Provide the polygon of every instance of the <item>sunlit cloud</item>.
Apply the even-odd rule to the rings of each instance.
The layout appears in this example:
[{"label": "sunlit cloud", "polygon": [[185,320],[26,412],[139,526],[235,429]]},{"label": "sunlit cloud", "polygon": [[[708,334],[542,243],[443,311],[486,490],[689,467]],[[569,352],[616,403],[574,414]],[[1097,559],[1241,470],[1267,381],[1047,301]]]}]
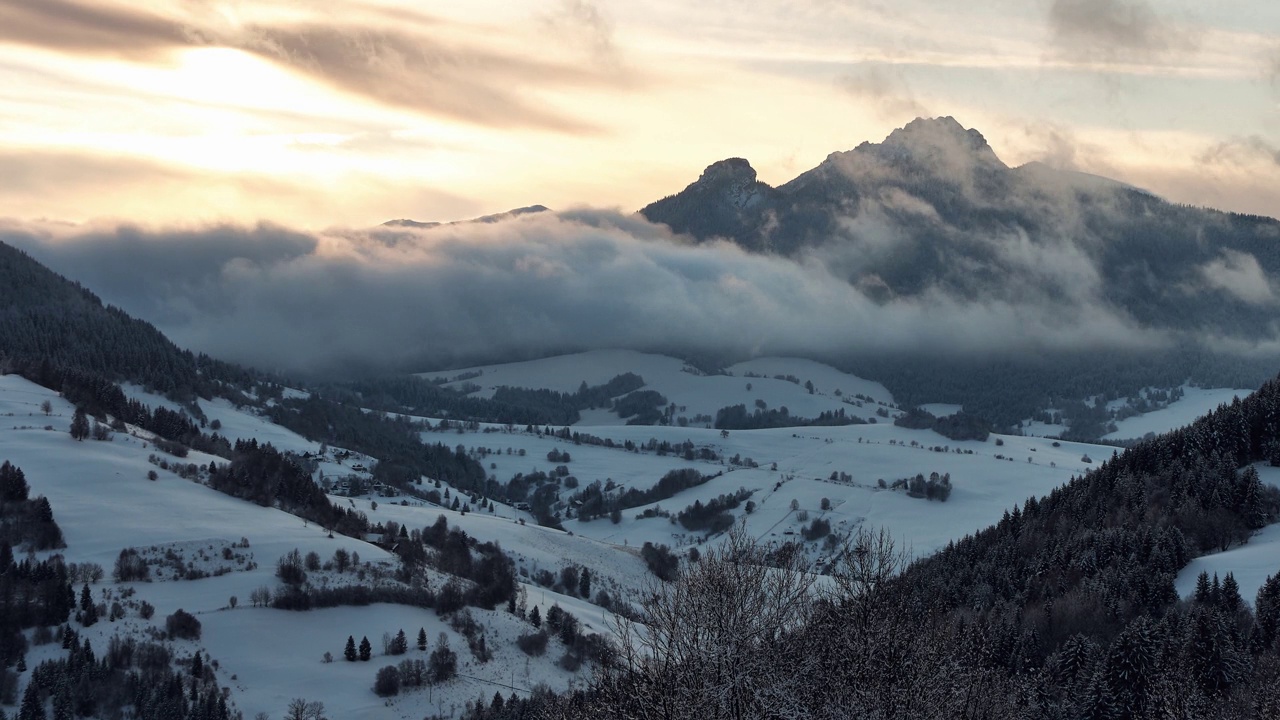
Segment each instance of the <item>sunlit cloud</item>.
[{"label": "sunlit cloud", "polygon": [[[537,203],[561,208],[579,203],[635,209],[680,188],[716,159],[747,156],[767,183],[782,184],[835,152],[882,138],[917,115],[955,115],[983,131],[1011,165],[1032,160],[1108,174],[1185,201],[1280,215],[1265,189],[1247,183],[1260,165],[1222,159],[1197,178],[1194,171],[1207,149],[1245,137],[1280,146],[1275,100],[1280,87],[1280,14],[1266,11],[1247,23],[1220,13],[1149,0],[1000,0],[971,7],[920,0],[829,2],[823,0],[628,4],[591,0],[553,0],[527,5],[485,0],[456,4],[339,0],[322,6],[285,0],[242,1],[0,0],[0,150],[26,155],[27,177],[65,175],[69,157],[82,156],[90,179],[105,157],[153,169],[123,174],[130,191],[168,200],[149,204],[118,193],[87,194],[76,181],[38,197],[10,188],[0,214],[81,219],[107,214],[163,223],[183,217],[273,220],[313,229],[402,217],[439,221]],[[45,172],[30,167],[33,153],[59,159]],[[1158,153],[1134,150],[1141,142],[1159,146]]]},{"label": "sunlit cloud", "polygon": [[539,54],[509,51],[496,42],[487,46],[454,40],[461,34],[452,23],[440,22],[393,26],[355,22],[335,24],[321,14],[305,20],[273,23],[229,22],[217,13],[193,13],[179,19],[111,4],[90,5],[69,0],[31,3],[20,0],[0,0],[0,40],[66,53],[116,56],[139,61],[164,61],[180,50],[207,47],[245,51],[333,87],[387,104],[488,125],[503,126],[532,126],[565,131],[587,131],[589,124],[535,103],[523,91],[531,86],[596,85],[611,81],[592,67],[548,60]]}]

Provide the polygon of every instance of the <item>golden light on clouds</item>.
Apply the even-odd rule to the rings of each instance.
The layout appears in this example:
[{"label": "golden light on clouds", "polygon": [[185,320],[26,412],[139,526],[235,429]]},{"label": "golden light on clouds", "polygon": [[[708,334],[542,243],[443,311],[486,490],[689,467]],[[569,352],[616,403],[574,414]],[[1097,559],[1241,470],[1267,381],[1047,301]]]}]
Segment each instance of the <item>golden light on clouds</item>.
[{"label": "golden light on clouds", "polygon": [[1010,165],[1037,159],[1131,182],[1180,201],[1280,215],[1280,117],[1274,58],[1280,57],[1280,11],[1243,2],[1230,17],[1180,3],[1131,0],[1051,0],[1042,4],[996,2],[972,10],[913,0],[898,5],[767,2],[751,4],[567,0],[527,3],[292,2],[94,3],[87,0],[0,0],[0,169],[11,181],[0,187],[1,216],[84,219],[105,216],[160,222],[206,219],[271,220],[303,227],[370,225],[392,217],[445,220],[532,204],[617,206],[629,211],[684,187],[710,162],[735,155],[748,158],[766,182],[783,183],[834,152],[877,140],[918,114],[952,115],[983,132]]}]

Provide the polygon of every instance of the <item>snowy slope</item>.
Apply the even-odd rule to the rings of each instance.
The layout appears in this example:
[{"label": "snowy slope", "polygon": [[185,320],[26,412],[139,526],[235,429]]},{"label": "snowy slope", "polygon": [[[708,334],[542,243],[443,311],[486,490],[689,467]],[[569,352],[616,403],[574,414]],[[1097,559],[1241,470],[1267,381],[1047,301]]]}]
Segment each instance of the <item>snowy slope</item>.
[{"label": "snowy slope", "polygon": [[953,415],[963,410],[963,406],[957,404],[937,403],[929,403],[920,405],[920,408],[939,418]]},{"label": "snowy slope", "polygon": [[[676,414],[693,422],[698,415],[714,417],[716,412],[727,405],[743,404],[753,411],[759,399],[769,408],[787,407],[792,416],[814,417],[823,412],[843,409],[849,415],[870,419],[882,405],[893,404],[892,396],[882,385],[841,372],[820,363],[792,358],[759,358],[727,368],[730,375],[704,375],[677,358],[622,350],[601,350],[523,362],[422,374],[425,378],[450,380],[479,373],[476,377],[449,383],[454,388],[469,383],[481,386],[476,395],[489,398],[499,386],[548,389],[572,394],[585,382],[590,386],[602,384],[621,373],[632,372],[644,377],[646,389],[656,390],[682,409]],[[587,426],[616,424],[619,420],[611,413],[587,411],[579,425]],[[859,393],[875,402],[857,401],[854,396]],[[798,383],[774,377],[778,375],[795,377]],[[808,381],[815,386],[812,394],[803,386]]]},{"label": "snowy slope", "polygon": [[[280,556],[295,548],[329,558],[339,546],[359,553],[370,573],[390,572],[392,556],[373,545],[327,534],[291,515],[239,501],[161,470],[157,481],[146,480],[156,450],[143,434],[117,433],[110,442],[74,442],[66,432],[73,408],[54,393],[14,376],[0,376],[0,457],[23,467],[34,493],[47,495],[68,540],[67,559],[109,568],[122,547],[173,551],[214,568],[220,550],[246,537],[255,567],[199,580],[131,584],[138,594],[158,608],[150,624],[135,616],[89,629],[96,647],[118,629],[139,632],[180,607],[197,614],[206,629],[201,643],[180,644],[179,656],[201,646],[220,662],[219,678],[246,717],[261,711],[278,717],[294,696],[325,702],[329,717],[415,717],[456,711],[470,698],[524,692],[541,682],[559,690],[582,682],[585,675],[560,669],[555,640],[544,658],[527,658],[512,641],[531,628],[503,611],[473,611],[497,657],[485,665],[472,660],[464,639],[429,611],[388,605],[294,613],[247,606],[253,589],[278,585],[273,569]],[[667,544],[681,553],[722,542],[724,537],[691,532],[669,519],[688,506],[747,488],[754,511],[733,510],[752,538],[767,544],[803,540],[801,533],[814,518],[828,520],[835,535],[846,536],[860,526],[886,528],[918,557],[999,520],[1006,509],[1045,494],[1112,455],[1113,448],[1019,436],[993,436],[984,442],[955,442],[929,431],[903,429],[886,422],[838,427],[719,431],[700,427],[626,426],[601,411],[577,431],[622,444],[685,443],[713,451],[721,460],[707,461],[574,442],[538,432],[482,424],[477,430],[422,433],[423,442],[463,446],[497,481],[565,465],[580,487],[596,481],[647,490],[669,471],[689,467],[716,478],[657,503],[625,510],[620,521],[563,519],[565,532],[536,526],[530,514],[505,505],[463,513],[412,498],[331,497],[367,514],[373,523],[392,521],[413,529],[429,526],[441,515],[479,541],[495,541],[515,560],[528,606],[568,608],[593,630],[607,631],[614,621],[609,613],[581,598],[568,597],[536,585],[534,577],[571,565],[592,568],[594,589],[631,601],[653,581],[637,550],[646,542]],[[599,384],[622,372],[637,372],[690,415],[757,398],[800,414],[843,407],[852,393],[892,403],[883,388],[816,363],[786,359],[758,359],[730,368],[734,375],[700,376],[675,359],[637,353],[588,353],[490,368],[473,380],[488,393],[501,384],[575,391],[580,383]],[[345,663],[340,655],[347,636],[367,636],[379,650],[383,634],[403,630],[413,638],[423,627],[431,642],[443,631],[464,665],[462,680],[384,701],[370,691],[376,669],[404,658],[375,657],[370,663]],[[1280,534],[1269,528],[1244,547],[1198,560],[1179,578],[1179,591],[1202,569],[1235,573],[1247,598],[1272,571]],[[228,438],[256,438],[285,450],[316,455],[320,446],[219,399],[200,406]],[[934,472],[950,475],[953,491],[946,503],[914,498],[879,484]],[[353,460],[340,463],[329,452],[319,468],[329,478],[351,473]],[[812,560],[830,557],[822,541],[803,543]],[[135,387],[129,395],[149,404],[173,404]],[[351,582],[349,577],[318,573],[314,582]],[[1280,484],[1280,469],[1260,468],[1266,481]],[[194,453],[182,462],[208,464],[211,458]],[[747,375],[793,375],[800,383]],[[124,590],[107,581],[94,592]],[[261,652],[261,638],[271,638],[272,653]],[[662,511],[658,517],[639,517],[646,509]],[[47,399],[53,408],[47,417],[39,407]],[[885,406],[866,401],[866,414]],[[562,500],[574,491],[561,485]],[[327,651],[339,660],[322,662]]]},{"label": "snowy slope", "polygon": [[[512,644],[515,636],[532,628],[507,613],[470,610],[486,630],[495,659],[483,666],[472,659],[464,639],[429,611],[397,606],[350,607],[298,613],[249,606],[250,592],[259,587],[276,587],[275,566],[281,555],[295,548],[329,558],[338,547],[358,554],[369,572],[391,572],[392,556],[374,545],[340,536],[330,538],[323,530],[287,513],[238,500],[160,469],[147,460],[156,450],[145,439],[117,432],[110,441],[74,441],[67,431],[74,408],[54,393],[16,376],[0,376],[0,457],[22,467],[33,494],[47,496],[68,544],[61,552],[70,562],[95,562],[107,569],[107,579],[93,588],[95,596],[116,600],[128,589],[136,593],[129,603],[145,600],[156,607],[155,617],[146,622],[132,610],[119,622],[102,621],[82,632],[100,649],[114,633],[136,634],[163,625],[165,617],[181,607],[197,616],[205,630],[200,642],[175,641],[176,656],[187,657],[199,646],[219,662],[219,682],[232,689],[231,701],[249,718],[262,711],[279,718],[294,696],[324,702],[331,718],[416,718],[456,708],[481,695],[491,698],[495,690],[523,692],[540,682],[562,690],[583,677],[555,666],[561,652],[553,639],[545,657],[529,659]],[[419,627],[427,629],[432,644],[442,631],[459,657],[461,678],[427,692],[411,692],[387,704],[371,691],[376,669],[404,658],[379,658],[382,634],[403,629],[414,638]],[[126,547],[174,552],[196,565],[218,565],[221,548],[233,547],[257,566],[232,562],[234,572],[196,580],[169,580],[116,584],[109,579],[115,557]],[[530,605],[557,602],[595,629],[608,630],[607,618],[599,608],[537,588],[529,588]],[[368,636],[376,649],[372,662],[348,664],[340,660],[346,636]],[[620,551],[601,564],[640,563]],[[313,582],[348,581],[347,576],[318,573]],[[419,526],[431,523],[439,513],[418,509]],[[53,648],[40,648],[29,657],[32,663],[52,654]],[[194,452],[182,461],[207,464],[211,458]],[[340,659],[330,665],[321,661],[325,651]],[[552,565],[551,548],[539,559]],[[47,400],[52,408],[48,416],[39,407]],[[150,470],[157,470],[157,481],[146,479]],[[238,607],[230,609],[232,596],[239,599]],[[424,657],[414,649],[407,657]]]},{"label": "snowy slope", "polygon": [[[1033,496],[1041,496],[1092,466],[1081,459],[1088,454],[1095,463],[1110,456],[1114,449],[1073,443],[1053,447],[1050,439],[1014,436],[993,436],[986,442],[954,442],[931,431],[909,430],[885,423],[873,425],[732,431],[724,438],[719,430],[654,426],[618,426],[586,428],[594,436],[643,444],[653,439],[710,448],[725,458],[751,458],[759,467],[751,468],[584,445],[523,431],[450,433],[443,437],[471,449],[479,447],[502,450],[481,460],[487,471],[504,483],[516,472],[550,471],[560,463],[546,460],[548,451],[568,452],[572,459],[566,466],[581,485],[611,479],[622,487],[648,489],[670,469],[691,467],[706,475],[724,473],[721,477],[654,504],[674,514],[697,500],[704,501],[743,488],[755,490],[756,511],[747,519],[752,535],[763,541],[781,541],[804,525],[789,508],[792,498],[813,518],[821,516],[822,497],[833,502],[828,519],[844,533],[862,523],[887,527],[920,554],[929,553],[966,534],[999,520],[1005,510]],[[695,535],[663,518],[635,519],[644,507],[624,512],[622,522],[565,520],[566,529],[610,544],[636,546],[648,541],[678,546],[695,542]],[[951,474],[954,490],[947,503],[929,502],[877,487],[879,482],[935,472]],[[853,484],[830,483],[831,472],[852,474]],[[946,447],[949,452],[933,452],[929,448]],[[563,489],[560,496],[566,499],[573,490]],[[425,434],[426,441],[441,436]],[[956,454],[957,448],[973,454]]]},{"label": "snowy slope", "polygon": [[1104,436],[1105,440],[1136,439],[1141,438],[1149,433],[1158,434],[1183,427],[1213,410],[1223,403],[1230,403],[1235,397],[1244,398],[1251,394],[1253,390],[1220,388],[1203,388],[1184,386],[1184,396],[1167,407],[1162,409],[1125,419],[1117,422],[1117,430]]},{"label": "snowy slope", "polygon": [[[1258,590],[1269,576],[1280,574],[1280,525],[1271,525],[1255,533],[1245,545],[1232,548],[1224,552],[1207,555],[1195,559],[1178,575],[1176,587],[1180,596],[1187,597],[1194,591],[1196,579],[1201,572],[1208,572],[1210,576],[1216,574],[1222,577],[1232,572],[1239,585],[1242,598],[1251,603],[1255,600]],[[1280,488],[1280,468],[1271,467],[1263,463],[1254,464],[1263,482]]]}]

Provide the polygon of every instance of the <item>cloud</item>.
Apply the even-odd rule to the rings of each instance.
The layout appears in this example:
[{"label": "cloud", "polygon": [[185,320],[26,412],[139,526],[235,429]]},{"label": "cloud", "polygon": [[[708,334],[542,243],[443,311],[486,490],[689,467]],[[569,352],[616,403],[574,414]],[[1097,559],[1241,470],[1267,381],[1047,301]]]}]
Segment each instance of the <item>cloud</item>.
[{"label": "cloud", "polygon": [[150,183],[160,183],[181,178],[184,174],[178,169],[136,158],[68,151],[0,148],[0,176],[6,179],[0,186],[0,198],[15,199],[51,194],[75,194],[100,189],[109,184],[128,184],[140,179]]},{"label": "cloud", "polygon": [[223,38],[221,42],[276,62],[347,92],[359,94],[390,105],[439,114],[494,127],[528,126],[575,132],[591,130],[591,126],[525,100],[518,90],[531,86],[601,85],[605,81],[589,70],[469,46],[453,44],[442,38],[388,29],[310,24],[285,27],[253,26]]},{"label": "cloud", "polygon": [[1266,275],[1252,254],[1230,250],[1224,250],[1221,257],[1201,267],[1201,274],[1210,286],[1228,292],[1244,302],[1257,305],[1269,304],[1275,300],[1274,292]]},{"label": "cloud", "polygon": [[1059,57],[1083,63],[1110,62],[1130,62],[1145,63],[1160,59],[1176,51],[1185,51],[1194,44],[1192,38],[1162,16],[1145,0],[1054,0],[1050,6],[1048,19],[1053,51]]},{"label": "cloud", "polygon": [[1251,135],[1232,139],[1213,146],[1199,155],[1198,161],[1207,164],[1224,164],[1238,166],[1244,166],[1259,161],[1280,165],[1280,149],[1274,144],[1258,135]]},{"label": "cloud", "polygon": [[846,355],[852,352],[932,352],[977,354],[1071,348],[1160,346],[1165,337],[1145,330],[1088,295],[1092,280],[1073,255],[996,245],[1020,267],[1037,268],[1028,288],[1050,273],[1072,278],[1084,289],[1068,297],[964,297],[945,288],[930,286],[914,297],[875,303],[815,256],[797,261],[751,254],[727,243],[693,245],[637,217],[597,209],[543,214],[495,223],[454,225],[428,230],[339,230],[309,235],[274,226],[158,230],[133,227],[74,227],[9,223],[0,228],[0,237],[90,287],[107,301],[154,322],[179,345],[267,368],[332,371],[351,367],[421,369],[447,364],[604,347],[746,356],[765,354]]},{"label": "cloud", "polygon": [[93,6],[68,0],[0,0],[0,40],[44,47],[61,51],[90,54],[106,54],[140,59],[151,58],[165,50],[190,44],[194,38],[180,23],[162,16],[117,6],[98,4]]},{"label": "cloud", "polygon": [[[179,18],[112,4],[92,4],[67,0],[0,0],[0,41],[40,47],[69,54],[117,56],[140,62],[161,62],[178,50],[203,47],[220,47],[248,52],[335,88],[389,105],[493,127],[527,127],[578,133],[596,130],[591,124],[558,111],[531,95],[542,88],[614,87],[622,83],[617,74],[588,63],[549,59],[554,53],[528,54],[512,48],[515,43],[466,41],[459,25],[413,15],[413,19],[381,13],[348,15],[341,24],[327,18],[235,24],[197,4],[185,6],[187,13]],[[595,22],[597,42],[607,51],[611,48],[604,21],[585,3],[577,3],[574,17],[589,27]]]},{"label": "cloud", "polygon": [[838,87],[859,101],[871,104],[878,114],[887,119],[899,122],[931,114],[915,95],[901,71],[891,65],[864,64],[838,76],[836,82]]},{"label": "cloud", "polygon": [[0,206],[21,210],[29,218],[47,217],[62,220],[145,217],[184,222],[210,221],[241,215],[260,218],[302,218],[322,227],[333,222],[378,222],[410,210],[444,218],[478,215],[485,206],[446,191],[361,172],[342,173],[337,184],[334,176],[300,178],[251,172],[220,172],[128,156],[66,150],[0,148]]},{"label": "cloud", "polygon": [[562,0],[555,11],[546,15],[543,23],[550,31],[586,47],[594,61],[615,69],[622,69],[622,57],[614,39],[614,26],[607,16],[601,11],[597,3],[587,0]]}]

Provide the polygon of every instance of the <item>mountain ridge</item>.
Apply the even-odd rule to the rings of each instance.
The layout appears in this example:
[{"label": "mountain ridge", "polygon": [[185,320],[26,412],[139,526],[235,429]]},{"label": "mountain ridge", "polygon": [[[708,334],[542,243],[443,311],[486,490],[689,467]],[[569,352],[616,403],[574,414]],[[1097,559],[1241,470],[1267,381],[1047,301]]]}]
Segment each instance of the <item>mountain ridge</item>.
[{"label": "mountain ridge", "polygon": [[476,223],[493,223],[523,215],[550,212],[549,208],[540,204],[514,208],[504,212],[485,215],[463,220],[440,222],[442,221],[420,221],[404,218],[390,220],[382,223],[383,227],[427,229],[443,226]]},{"label": "mountain ridge", "polygon": [[[1022,305],[1033,301],[1085,307],[1101,305],[1142,327],[1197,332],[1212,330],[1226,337],[1252,341],[1273,336],[1277,293],[1268,278],[1280,276],[1280,221],[1172,204],[1123,182],[1040,164],[1006,166],[977,129],[966,129],[952,117],[913,120],[878,143],[863,142],[852,150],[832,153],[817,166],[776,187],[757,181],[748,161],[738,158],[713,162],[695,183],[639,210],[645,218],[701,243],[719,237],[752,252],[815,260],[880,302],[941,294],[968,302],[981,300]],[[744,187],[750,190],[751,202],[741,202]]]}]

